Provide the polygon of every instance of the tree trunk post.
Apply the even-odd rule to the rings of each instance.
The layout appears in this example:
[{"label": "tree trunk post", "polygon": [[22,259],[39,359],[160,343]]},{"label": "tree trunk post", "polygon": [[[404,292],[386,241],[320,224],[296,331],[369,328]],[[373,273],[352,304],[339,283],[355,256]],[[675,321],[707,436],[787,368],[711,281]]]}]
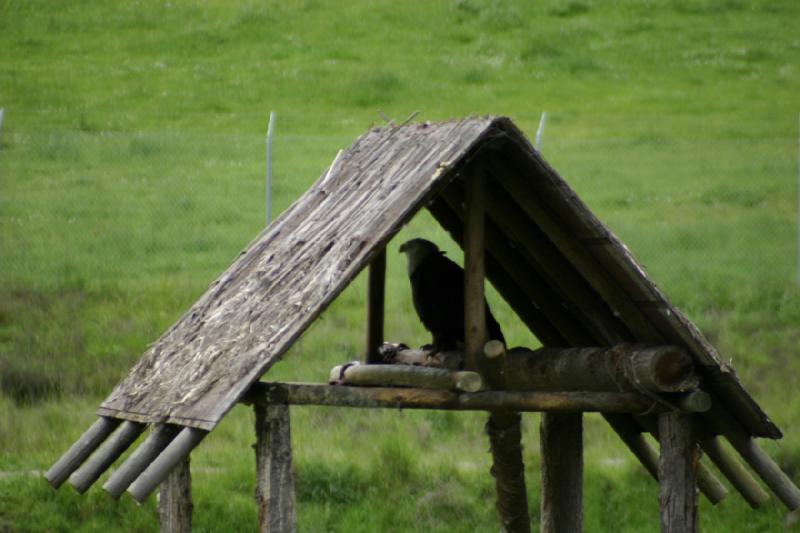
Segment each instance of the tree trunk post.
[{"label": "tree trunk post", "polygon": [[544,533],[575,532],[582,532],[583,460],[583,430],[581,413],[542,413],[540,430],[541,446],[541,463],[542,475],[540,531]]},{"label": "tree trunk post", "polygon": [[385,247],[374,257],[369,266],[368,275],[367,300],[367,324],[365,358],[366,363],[376,363],[381,362],[378,358],[378,349],[384,341],[384,312],[385,290],[386,260],[386,252]]},{"label": "tree trunk post", "polygon": [[190,458],[188,456],[179,463],[168,475],[160,487],[158,502],[158,511],[161,533],[192,533],[192,515],[193,507],[191,489]]},{"label": "tree trunk post", "polygon": [[259,513],[259,531],[263,533],[294,533],[296,528],[295,497],[292,458],[289,406],[285,404],[271,404],[264,406],[255,404],[255,424],[257,440],[255,445],[257,480],[255,495]]},{"label": "tree trunk post", "polygon": [[699,451],[694,439],[691,415],[675,412],[668,412],[659,415],[658,424],[660,447],[659,469],[661,530],[664,533],[696,533],[698,529],[698,505],[696,475],[699,458]]}]

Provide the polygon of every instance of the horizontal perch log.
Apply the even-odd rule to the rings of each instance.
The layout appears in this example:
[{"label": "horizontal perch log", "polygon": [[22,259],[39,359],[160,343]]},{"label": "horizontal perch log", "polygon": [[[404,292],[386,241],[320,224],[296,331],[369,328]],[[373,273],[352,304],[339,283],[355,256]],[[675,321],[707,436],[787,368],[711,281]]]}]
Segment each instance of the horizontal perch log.
[{"label": "horizontal perch log", "polygon": [[407,386],[425,389],[457,390],[469,392],[476,392],[482,389],[483,384],[480,374],[470,371],[451,371],[439,368],[424,367],[403,365],[342,365],[334,367],[330,374],[331,383],[360,386]]},{"label": "horizontal perch log", "polygon": [[492,410],[501,409],[531,412],[586,412],[631,413],[660,412],[670,407],[638,393],[586,392],[555,392],[487,391],[471,393],[463,393],[441,390],[406,388],[333,386],[324,384],[257,382],[244,396],[242,402],[254,404],[270,404],[319,405],[368,408],[436,409],[449,410]]},{"label": "horizontal perch log", "polygon": [[698,387],[698,378],[694,373],[691,358],[679,348],[668,346],[619,345],[612,348],[544,348],[534,351],[516,348],[507,353],[507,382],[509,390],[569,390],[602,391],[616,390],[655,393],[687,391]]}]

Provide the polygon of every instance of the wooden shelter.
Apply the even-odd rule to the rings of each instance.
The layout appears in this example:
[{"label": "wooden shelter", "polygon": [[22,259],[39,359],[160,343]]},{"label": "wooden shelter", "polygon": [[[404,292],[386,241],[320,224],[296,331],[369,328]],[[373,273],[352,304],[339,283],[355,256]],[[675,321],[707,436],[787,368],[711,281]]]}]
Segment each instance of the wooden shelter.
[{"label": "wooden shelter", "polygon": [[[581,528],[582,411],[599,411],[661,486],[663,530],[693,531],[696,527],[696,485],[715,504],[727,491],[699,458],[700,449],[754,508],[769,498],[753,473],[791,510],[800,509],[800,491],[753,439],[781,437],[781,432],[745,390],[736,375],[689,319],[673,306],[640,267],[624,244],[593,214],[507,117],[482,117],[450,122],[394,125],[369,130],[337,158],[314,185],[246,248],[191,309],[152,346],[98,409],[98,420],[45,475],[56,489],[67,479],[80,491],[86,490],[149,426],[154,429],[103,486],[116,498],[126,489],[140,502],[165,479],[186,491],[186,481],[180,481],[189,453],[238,401],[255,404],[257,413],[259,502],[263,509],[262,528],[293,529],[293,502],[287,404],[310,404],[487,410],[492,414],[489,424],[501,519],[508,530],[528,530],[519,441],[519,411],[542,411],[542,531],[573,531]],[[467,335],[465,351],[468,370],[478,371],[489,389],[473,392],[392,387],[367,388],[258,382],[360,271],[370,266],[366,359],[372,360],[383,337],[383,282],[386,243],[424,206],[465,250]],[[482,312],[484,274],[547,350],[517,354],[488,349]],[[634,370],[643,352],[675,353],[646,375],[680,375],[692,384],[674,390],[650,383]],[[643,436],[648,432],[660,439],[660,455]],[[720,444],[726,438],[750,470]],[[531,376],[528,381],[508,379],[510,371]],[[626,356],[634,363],[603,370]],[[602,383],[612,390],[592,389],[591,383]]]}]

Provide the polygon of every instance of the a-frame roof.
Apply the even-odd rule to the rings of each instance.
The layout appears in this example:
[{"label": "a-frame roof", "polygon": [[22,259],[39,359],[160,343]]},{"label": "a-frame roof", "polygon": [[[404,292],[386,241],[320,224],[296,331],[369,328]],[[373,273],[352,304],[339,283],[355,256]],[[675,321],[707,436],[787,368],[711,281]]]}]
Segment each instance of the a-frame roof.
[{"label": "a-frame roof", "polygon": [[597,219],[560,176],[541,157],[511,120],[501,117],[484,117],[444,123],[402,125],[371,129],[339,156],[315,185],[269,226],[208,289],[198,302],[151,347],[100,407],[97,414],[147,423],[169,422],[210,431],[286,350],[418,210],[425,206],[459,244],[463,227],[463,176],[478,169],[487,173],[486,276],[542,343],[549,346],[606,346],[624,342],[660,343],[681,346],[692,356],[703,379],[703,388],[712,394],[716,406],[728,411],[749,435],[778,438],[782,435],[699,331],[653,284],[622,242]]}]

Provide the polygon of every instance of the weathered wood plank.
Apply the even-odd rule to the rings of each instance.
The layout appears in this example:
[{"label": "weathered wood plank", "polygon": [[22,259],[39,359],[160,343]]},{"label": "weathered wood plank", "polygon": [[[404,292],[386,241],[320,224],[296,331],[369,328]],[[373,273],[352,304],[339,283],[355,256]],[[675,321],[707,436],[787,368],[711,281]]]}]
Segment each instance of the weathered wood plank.
[{"label": "weathered wood plank", "polygon": [[469,152],[491,128],[493,119],[473,119],[430,127],[423,125],[372,130],[358,140],[310,190],[259,237],[204,295],[142,358],[123,382],[112,393],[101,406],[99,413],[152,422],[171,422],[210,430],[250,385],[271,366],[369,261],[380,247],[430,198],[469,157]]},{"label": "weathered wood plank", "polygon": [[159,488],[158,511],[161,533],[191,533],[192,527],[193,506],[191,484],[190,459],[187,455],[169,474]]},{"label": "weathered wood plank", "polygon": [[674,412],[660,414],[658,424],[661,449],[659,459],[659,478],[660,490],[659,499],[661,514],[661,532],[666,533],[689,533],[696,532],[698,527],[698,509],[696,479],[696,470],[699,459],[698,451],[693,433],[693,424],[690,416]]},{"label": "weathered wood plank", "polygon": [[634,413],[659,412],[664,408],[648,397],[637,393],[567,392],[550,392],[488,391],[469,393],[429,389],[333,386],[318,384],[269,382],[256,382],[241,400],[246,403],[284,403],[292,405],[322,405],[365,408],[431,409],[454,410],[490,410],[505,409],[510,411]]},{"label": "weathered wood plank", "polygon": [[543,413],[541,420],[540,430],[541,444],[541,469],[542,485],[540,507],[540,531],[544,533],[577,532],[582,531],[583,504],[583,422],[581,413]]},{"label": "weathered wood plank", "polygon": [[539,204],[545,206],[567,231],[586,246],[602,268],[637,304],[662,337],[659,341],[684,347],[701,365],[715,371],[711,392],[719,395],[724,402],[735,406],[737,415],[752,435],[780,439],[780,431],[745,390],[736,376],[694,324],[669,302],[665,295],[656,287],[625,245],[598,219],[554,169],[545,162],[517,127],[509,121],[498,124],[498,128],[506,132],[508,143],[498,155],[523,176],[526,184],[535,194]]},{"label": "weathered wood plank", "polygon": [[257,439],[255,447],[257,479],[255,495],[259,514],[259,531],[274,533],[291,533],[296,531],[296,512],[289,406],[280,404],[255,405],[255,427]]}]

